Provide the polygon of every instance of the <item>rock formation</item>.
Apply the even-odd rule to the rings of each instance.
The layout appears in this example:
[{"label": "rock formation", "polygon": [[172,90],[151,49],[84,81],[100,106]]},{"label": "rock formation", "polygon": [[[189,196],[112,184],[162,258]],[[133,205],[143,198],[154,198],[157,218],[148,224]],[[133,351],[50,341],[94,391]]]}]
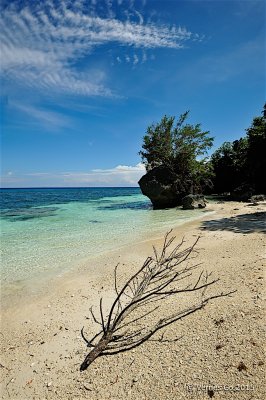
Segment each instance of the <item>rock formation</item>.
[{"label": "rock formation", "polygon": [[249,184],[247,184],[245,183],[234,189],[231,194],[231,199],[235,201],[241,201],[245,202],[249,201],[252,196],[253,194],[254,196],[254,188]]},{"label": "rock formation", "polygon": [[158,166],[147,172],[138,182],[141,189],[142,193],[150,199],[153,205],[153,209],[162,209],[175,207],[182,204],[182,198],[187,194],[191,192],[186,189],[178,177],[169,167],[163,166]]},{"label": "rock formation", "polygon": [[196,195],[190,194],[186,196],[182,199],[182,201],[183,209],[187,210],[190,209],[201,208],[205,208],[206,206],[206,201],[203,195]]}]

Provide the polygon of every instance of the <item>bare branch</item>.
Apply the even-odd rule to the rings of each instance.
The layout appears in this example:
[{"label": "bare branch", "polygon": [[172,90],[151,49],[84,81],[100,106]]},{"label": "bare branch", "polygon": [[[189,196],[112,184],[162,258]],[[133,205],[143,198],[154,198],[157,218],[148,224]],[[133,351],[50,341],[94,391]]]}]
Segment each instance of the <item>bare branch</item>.
[{"label": "bare branch", "polygon": [[120,329],[122,329],[127,326],[130,325],[131,325],[137,321],[144,318],[146,316],[152,313],[159,308],[159,307],[160,306],[156,307],[149,311],[143,315],[142,315],[139,317],[132,320],[131,320],[123,325],[119,327],[114,331],[116,331]]},{"label": "bare branch", "polygon": [[92,309],[92,305],[90,308],[90,312],[95,323],[96,323],[100,325],[101,325],[101,322],[98,321],[95,316]]},{"label": "bare branch", "polygon": [[[209,301],[219,298],[232,295],[235,291],[206,295],[208,289],[217,283],[219,279],[210,279],[211,273],[202,271],[193,279],[194,283],[191,282],[193,273],[201,264],[190,264],[197,252],[195,248],[199,240],[199,236],[193,245],[182,250],[182,246],[185,242],[184,237],[178,245],[172,246],[175,239],[169,230],[165,236],[162,249],[160,253],[153,247],[154,256],[146,259],[143,264],[125,283],[118,291],[117,264],[114,271],[114,282],[116,297],[112,304],[105,322],[101,297],[100,301],[99,312],[102,321],[97,320],[91,308],[92,317],[94,322],[101,325],[101,330],[90,341],[86,338],[82,327],[81,334],[88,347],[92,348],[81,365],[80,370],[85,370],[98,356],[112,355],[127,351],[137,347],[144,343],[152,337],[159,331],[171,324],[205,307]],[[167,298],[177,296],[181,294],[186,294],[192,297],[189,301],[190,306],[186,308],[180,306],[173,314],[161,318],[159,309],[162,303],[166,302]],[[164,333],[160,339],[152,339],[161,343],[168,342],[170,340],[163,340]],[[159,306],[151,307],[155,302],[159,302]],[[168,310],[173,309],[172,303]],[[156,319],[156,310],[159,314]],[[200,292],[200,297],[195,295]],[[152,318],[147,319],[152,313]]]},{"label": "bare branch", "polygon": [[110,311],[107,324],[107,329],[109,329],[115,307],[119,301],[121,297],[124,293],[130,283],[141,273],[143,269],[147,267],[152,260],[152,258],[148,257],[150,258],[147,258],[143,265],[139,270],[139,271],[134,274],[126,283],[117,296],[110,310]]},{"label": "bare branch", "polygon": [[100,308],[101,322],[102,328],[104,333],[106,333],[106,330],[104,320],[103,314],[102,303],[102,297],[100,300]]},{"label": "bare branch", "polygon": [[[92,340],[96,338],[96,336],[90,341],[85,337],[84,332],[84,326],[81,330],[81,335],[84,340],[87,344],[87,347],[94,347],[94,346],[91,342]],[[97,334],[98,335],[101,333]]]}]

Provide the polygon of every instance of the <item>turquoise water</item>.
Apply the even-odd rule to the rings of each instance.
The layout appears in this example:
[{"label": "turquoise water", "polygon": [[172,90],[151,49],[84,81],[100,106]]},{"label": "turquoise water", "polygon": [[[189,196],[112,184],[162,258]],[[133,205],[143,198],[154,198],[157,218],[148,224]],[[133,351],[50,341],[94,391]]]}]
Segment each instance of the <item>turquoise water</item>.
[{"label": "turquoise water", "polygon": [[15,282],[23,282],[35,277],[41,278],[47,273],[58,274],[94,256],[113,250],[130,243],[142,240],[157,232],[164,231],[188,220],[199,217],[203,211],[184,211],[176,209],[164,210],[152,210],[149,199],[142,195],[138,188],[98,188],[74,189],[1,189],[1,238],[2,280],[3,284],[11,284]]}]

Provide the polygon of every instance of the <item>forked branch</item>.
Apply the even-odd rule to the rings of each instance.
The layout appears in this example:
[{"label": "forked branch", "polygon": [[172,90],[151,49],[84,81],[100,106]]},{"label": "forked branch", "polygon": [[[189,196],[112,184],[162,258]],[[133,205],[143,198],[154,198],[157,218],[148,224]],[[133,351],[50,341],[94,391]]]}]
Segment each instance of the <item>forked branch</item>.
[{"label": "forked branch", "polygon": [[[101,325],[101,330],[89,341],[85,336],[83,327],[81,333],[87,345],[91,349],[80,367],[81,371],[85,371],[98,356],[112,355],[127,351],[137,347],[149,339],[157,332],[171,324],[203,308],[211,300],[230,295],[235,291],[206,295],[206,291],[213,285],[217,283],[219,279],[210,279],[210,275],[202,271],[193,279],[193,273],[201,264],[190,265],[195,253],[195,248],[199,239],[191,246],[181,250],[185,240],[172,248],[175,239],[169,230],[165,237],[160,255],[154,247],[154,256],[147,258],[139,270],[129,278],[119,291],[118,289],[117,274],[117,266],[115,267],[114,276],[115,298],[106,317],[104,315],[102,303],[102,298],[100,299],[99,318],[97,319],[91,307],[90,311],[94,322]],[[195,294],[194,298],[190,299],[187,306],[176,305],[176,310],[173,314],[162,318],[158,310],[163,302],[172,296],[187,295]]]}]

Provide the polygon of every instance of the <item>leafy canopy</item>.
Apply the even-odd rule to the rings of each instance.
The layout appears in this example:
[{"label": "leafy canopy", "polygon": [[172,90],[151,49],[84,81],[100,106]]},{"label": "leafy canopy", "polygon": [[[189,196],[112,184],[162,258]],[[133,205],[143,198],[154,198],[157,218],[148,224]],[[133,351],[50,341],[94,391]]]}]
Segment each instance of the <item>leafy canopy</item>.
[{"label": "leafy canopy", "polygon": [[241,138],[233,142],[227,142],[223,143],[221,147],[214,152],[211,157],[211,163],[213,168],[214,176],[214,181],[215,191],[220,192],[230,192],[238,186],[245,180],[246,170],[246,162],[247,154],[248,142],[246,138]]},{"label": "leafy canopy", "polygon": [[248,184],[258,193],[266,193],[266,113],[266,108],[264,105],[264,111],[262,112],[262,116],[254,118],[250,127],[246,130],[247,136],[233,142],[226,142],[217,150],[213,154],[211,158],[211,162],[214,174],[214,185],[215,189],[218,193],[231,191],[244,184]]},{"label": "leafy canopy", "polygon": [[[180,115],[179,119],[175,122],[175,116],[164,116],[159,123],[153,124],[147,128],[146,134],[143,139],[142,150],[139,152],[145,165],[147,170],[149,170],[157,166],[163,165],[167,166],[177,174],[181,176],[192,176],[200,172],[203,172],[205,160],[203,157],[206,153],[213,143],[213,138],[209,136],[209,132],[201,130],[201,124],[192,125],[185,123],[189,113],[188,111]],[[201,156],[201,161],[197,160]]]},{"label": "leafy canopy", "polygon": [[247,154],[247,160],[248,176],[249,180],[253,185],[255,189],[258,193],[266,193],[266,105],[265,103],[262,116],[254,118],[251,125],[247,130],[248,149]]}]

